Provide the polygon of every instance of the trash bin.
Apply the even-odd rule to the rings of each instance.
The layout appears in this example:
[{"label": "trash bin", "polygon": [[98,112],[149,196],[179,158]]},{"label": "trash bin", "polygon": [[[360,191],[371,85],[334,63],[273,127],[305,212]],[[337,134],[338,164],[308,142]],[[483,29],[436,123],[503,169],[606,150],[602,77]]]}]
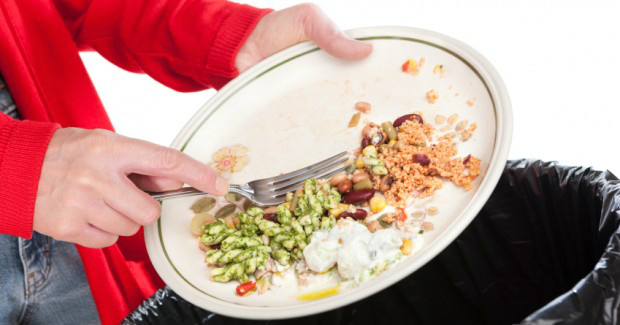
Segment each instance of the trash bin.
[{"label": "trash bin", "polygon": [[620,182],[613,174],[580,167],[567,167],[547,162],[528,160],[509,161],[493,194],[475,219],[458,238],[428,264],[398,283],[370,297],[337,310],[293,320],[267,321],[253,321],[236,319],[214,314],[188,303],[168,288],[161,289],[125,319],[122,324],[289,324],[494,324],[613,324],[617,323],[620,299]]}]

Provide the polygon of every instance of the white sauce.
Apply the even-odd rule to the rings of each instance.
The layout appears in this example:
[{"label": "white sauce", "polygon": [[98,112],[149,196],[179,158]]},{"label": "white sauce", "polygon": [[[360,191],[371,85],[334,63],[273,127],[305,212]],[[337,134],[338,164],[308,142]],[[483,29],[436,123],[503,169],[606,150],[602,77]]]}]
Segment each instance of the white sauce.
[{"label": "white sauce", "polygon": [[400,258],[401,254],[400,249],[402,242],[400,234],[392,228],[379,230],[371,234],[367,227],[351,219],[340,219],[335,227],[328,231],[318,231],[313,234],[311,242],[304,250],[304,258],[309,269],[319,273],[324,272],[337,265],[340,276],[347,280],[352,280],[357,283],[367,280],[376,266],[388,264]]}]

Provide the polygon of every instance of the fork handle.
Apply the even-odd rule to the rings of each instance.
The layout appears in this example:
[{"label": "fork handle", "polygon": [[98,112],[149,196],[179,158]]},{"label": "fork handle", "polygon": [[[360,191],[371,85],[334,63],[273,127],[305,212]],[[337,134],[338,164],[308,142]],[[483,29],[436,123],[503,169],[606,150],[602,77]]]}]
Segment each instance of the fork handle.
[{"label": "fork handle", "polygon": [[194,196],[204,194],[206,193],[193,187],[183,187],[178,189],[160,192],[146,192],[154,199],[160,201],[168,199]]},{"label": "fork handle", "polygon": [[[154,199],[160,201],[168,199],[186,197],[201,195],[206,193],[197,189],[193,187],[183,187],[178,189],[160,192],[146,192]],[[247,198],[248,194],[241,185],[231,184],[229,190],[230,192],[239,194]]]}]

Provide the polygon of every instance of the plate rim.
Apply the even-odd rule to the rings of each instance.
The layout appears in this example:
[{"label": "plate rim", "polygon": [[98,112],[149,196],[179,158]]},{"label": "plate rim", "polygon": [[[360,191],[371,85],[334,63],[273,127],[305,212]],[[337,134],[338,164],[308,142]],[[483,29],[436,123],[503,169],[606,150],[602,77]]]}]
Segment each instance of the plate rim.
[{"label": "plate rim", "polygon": [[[183,283],[172,271],[183,277],[172,264],[165,263],[166,257],[161,245],[156,244],[162,240],[157,229],[161,227],[160,219],[154,224],[144,228],[144,233],[146,246],[149,257],[156,271],[162,279],[166,276],[166,284],[185,299],[194,304],[215,313],[237,318],[256,319],[279,319],[306,316],[338,308],[370,296],[394,284],[419,269],[446,248],[472,221],[489,198],[500,178],[506,163],[512,136],[512,109],[506,86],[496,70],[487,59],[474,49],[462,42],[448,36],[432,31],[418,28],[401,26],[377,26],[349,30],[344,32],[354,38],[390,37],[399,38],[412,38],[450,53],[468,65],[483,80],[494,106],[496,127],[494,147],[486,174],[473,197],[458,216],[460,222],[450,224],[441,235],[444,239],[423,250],[416,255],[416,262],[405,268],[396,269],[388,278],[382,278],[355,289],[364,289],[356,294],[338,295],[299,305],[277,306],[273,307],[249,306],[221,300],[195,287],[187,281]],[[273,68],[307,53],[319,50],[313,43],[303,42],[277,53],[265,59],[241,74],[222,88],[197,111],[181,130],[172,142],[171,147],[182,150],[185,143],[207,118],[211,114],[241,86],[254,79],[259,77]]]}]

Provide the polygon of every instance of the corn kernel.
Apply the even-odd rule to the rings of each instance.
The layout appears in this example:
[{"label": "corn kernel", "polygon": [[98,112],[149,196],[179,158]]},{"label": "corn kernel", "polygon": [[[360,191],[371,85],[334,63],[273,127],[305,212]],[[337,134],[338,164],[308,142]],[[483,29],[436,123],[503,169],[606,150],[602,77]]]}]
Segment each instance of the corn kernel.
[{"label": "corn kernel", "polygon": [[397,142],[397,140],[390,140],[388,143],[389,146],[392,146],[396,144]]},{"label": "corn kernel", "polygon": [[342,213],[346,211],[349,207],[349,205],[340,203],[338,207],[334,208],[329,210],[329,214],[335,217],[337,217]]},{"label": "corn kernel", "polygon": [[381,211],[386,207],[386,203],[385,199],[381,196],[380,195],[376,195],[370,199],[370,209],[373,213],[377,213]]},{"label": "corn kernel", "polygon": [[360,155],[357,160],[356,163],[356,168],[360,169],[364,168],[364,165],[363,160],[361,155]]},{"label": "corn kernel", "polygon": [[413,245],[410,239],[404,239],[403,242],[402,247],[401,245],[400,249],[403,255],[411,255],[413,247]]},{"label": "corn kernel", "polygon": [[364,156],[368,155],[369,154],[373,154],[371,155],[376,156],[377,151],[374,145],[369,145],[364,148],[362,152]]}]

